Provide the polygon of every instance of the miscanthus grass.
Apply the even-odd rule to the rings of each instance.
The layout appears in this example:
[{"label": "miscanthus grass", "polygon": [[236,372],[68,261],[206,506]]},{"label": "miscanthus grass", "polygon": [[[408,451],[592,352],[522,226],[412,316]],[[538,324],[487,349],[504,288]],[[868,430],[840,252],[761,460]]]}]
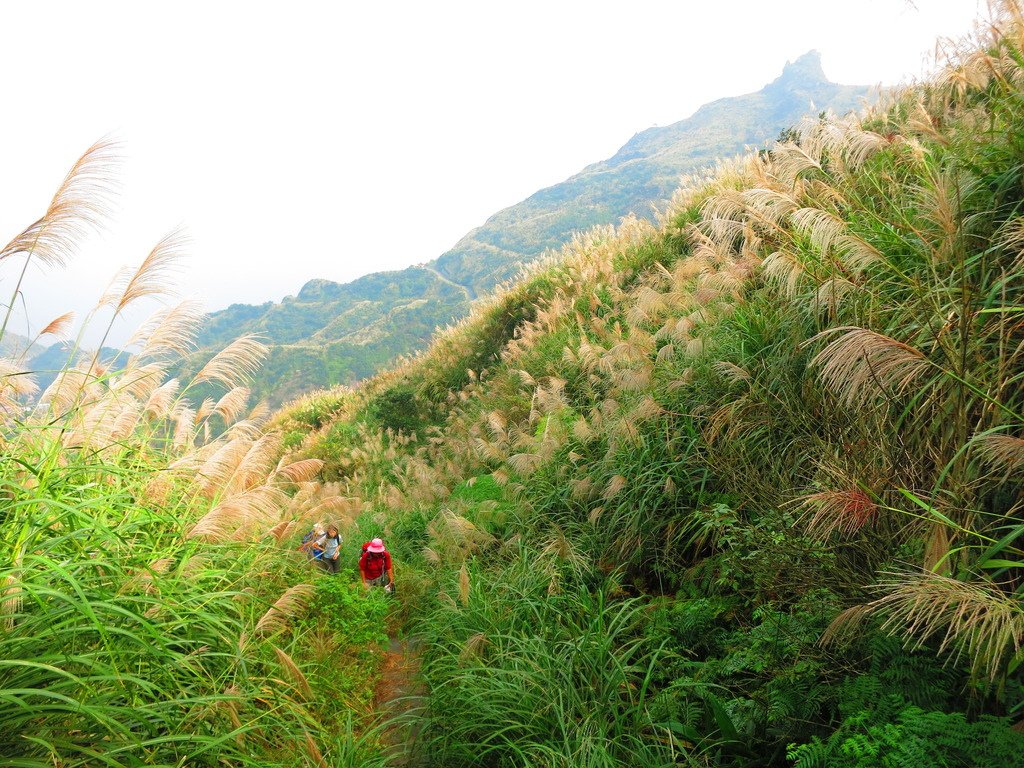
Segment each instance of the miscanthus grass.
[{"label": "miscanthus grass", "polygon": [[[795,704],[877,664],[880,656],[818,658],[834,641],[928,653],[946,663],[949,680],[913,691],[912,702],[1019,719],[1022,618],[1021,471],[1024,466],[1024,313],[1024,189],[1021,160],[1024,11],[1007,0],[973,39],[945,45],[945,62],[928,81],[890,93],[860,116],[817,115],[750,157],[728,161],[682,188],[657,226],[634,218],[584,234],[437,338],[431,350],[355,390],[319,396],[278,417],[283,425],[315,424],[314,431],[294,443],[296,458],[321,458],[345,497],[377,513],[375,523],[411,542],[407,556],[421,556],[434,601],[425,601],[421,625],[430,637],[426,675],[439,705],[431,714],[426,753],[442,764],[613,764],[632,751],[657,765],[679,734],[692,764],[749,764],[752,753],[782,762],[788,745],[823,734],[848,714],[837,707],[803,711]],[[709,627],[743,623],[718,662],[749,677],[727,679],[726,719],[710,698],[683,701],[702,729],[664,730],[646,715],[644,663],[672,660],[612,625],[648,597],[676,591],[730,606],[708,620]],[[793,641],[813,683],[807,690],[761,662],[782,639],[744,650],[760,617],[790,614],[807,600],[821,608],[807,634]],[[558,580],[530,570],[551,542],[566,561],[586,565],[587,578]],[[589,700],[581,679],[600,691],[622,669],[608,707]],[[905,657],[900,674],[919,682],[920,657]],[[661,679],[657,691],[674,702],[686,698]],[[594,636],[612,639],[605,655],[591,655]],[[902,697],[891,675],[879,692]],[[610,620],[592,634],[583,621]],[[473,483],[491,490],[474,499]]]},{"label": "miscanthus grass", "polygon": [[[313,697],[295,628],[314,590],[303,558],[293,556],[290,535],[315,516],[338,508],[339,501],[316,482],[322,461],[280,462],[278,437],[263,431],[267,409],[249,406],[248,382],[266,351],[256,338],[243,337],[212,358],[189,382],[170,378],[168,371],[189,349],[202,314],[188,301],[160,311],[131,337],[126,354],[114,364],[82,349],[80,332],[71,358],[41,394],[19,352],[0,363],[0,763],[13,766],[356,765],[376,739],[347,718],[347,729]],[[76,236],[101,222],[110,185],[111,144],[103,142],[90,149],[70,172],[44,215],[0,251],[0,268],[10,267],[15,299],[28,264],[58,266],[72,253]],[[160,242],[138,268],[118,276],[96,306],[110,313],[103,339],[135,301],[168,295],[168,272],[184,241],[175,233]],[[39,336],[69,337],[73,320],[67,313],[47,325]],[[220,394],[194,404],[189,396],[199,385],[220,387]],[[14,300],[8,306],[0,333],[7,327]]]}]

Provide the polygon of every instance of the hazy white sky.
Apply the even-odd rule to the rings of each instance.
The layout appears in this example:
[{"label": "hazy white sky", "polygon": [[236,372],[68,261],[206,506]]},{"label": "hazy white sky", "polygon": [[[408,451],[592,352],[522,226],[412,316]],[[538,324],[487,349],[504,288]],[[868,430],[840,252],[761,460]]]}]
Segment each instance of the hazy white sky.
[{"label": "hazy white sky", "polygon": [[[108,231],[85,242],[70,268],[57,273],[34,271],[25,294],[34,329],[68,309],[86,313],[120,264],[137,264],[164,234],[182,224],[193,240],[180,274],[181,294],[203,299],[210,310],[235,302],[257,303],[295,293],[311,277],[347,281],[372,271],[396,269],[436,257],[491,214],[612,154],[638,130],[679,121],[708,100],[757,90],[778,75],[784,63],[815,47],[831,80],[852,84],[892,84],[924,73],[937,36],[962,36],[985,10],[982,0],[698,0],[431,2],[78,2],[0,4],[5,40],[0,49],[7,115],[0,134],[0,240],[7,240],[40,215],[72,162],[97,138],[113,134],[123,145],[122,193]],[[0,301],[13,289],[12,264],[0,265]],[[11,329],[24,334],[24,320]]]}]

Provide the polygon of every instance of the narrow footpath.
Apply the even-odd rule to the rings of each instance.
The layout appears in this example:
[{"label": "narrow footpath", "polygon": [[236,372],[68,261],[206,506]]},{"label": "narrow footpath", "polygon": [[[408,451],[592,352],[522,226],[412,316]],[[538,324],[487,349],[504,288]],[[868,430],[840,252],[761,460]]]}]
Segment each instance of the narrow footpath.
[{"label": "narrow footpath", "polygon": [[421,268],[431,273],[444,283],[462,290],[470,301],[476,300],[477,295],[471,286],[461,284],[453,281],[435,269],[425,265],[421,265]]},{"label": "narrow footpath", "polygon": [[376,689],[374,702],[376,710],[389,721],[383,739],[392,765],[412,768],[417,765],[415,743],[419,730],[419,715],[426,702],[426,691],[419,678],[421,639],[414,637],[409,639],[392,637],[385,655],[380,678]]}]

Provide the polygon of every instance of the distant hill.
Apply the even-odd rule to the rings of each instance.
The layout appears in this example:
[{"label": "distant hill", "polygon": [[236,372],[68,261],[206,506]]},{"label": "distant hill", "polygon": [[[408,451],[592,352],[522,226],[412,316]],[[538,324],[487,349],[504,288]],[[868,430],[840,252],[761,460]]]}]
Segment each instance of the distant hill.
[{"label": "distant hill", "polygon": [[838,85],[829,81],[822,70],[819,52],[811,51],[785,66],[780,76],[756,93],[721,99],[700,107],[692,116],[668,126],[650,128],[635,135],[612,158],[592,165],[563,182],[535,193],[529,199],[496,213],[433,263],[437,270],[453,280],[483,292],[547,249],[560,247],[576,231],[615,222],[630,212],[649,217],[651,205],[667,200],[678,187],[680,176],[710,166],[718,159],[742,153],[749,147],[764,146],[809,113],[827,109],[841,115],[857,108],[870,91],[867,87]]},{"label": "distant hill", "polygon": [[374,273],[347,284],[315,279],[307,282],[296,296],[258,306],[237,304],[209,315],[198,338],[201,350],[193,357],[185,373],[194,372],[210,354],[243,333],[259,333],[271,343],[271,355],[253,385],[257,396],[278,404],[316,387],[357,381],[372,375],[399,357],[425,347],[437,327],[469,312],[470,293],[430,268],[418,266],[399,271]]},{"label": "distant hill", "polygon": [[[43,347],[37,346],[33,348],[28,359],[27,367],[34,372],[33,376],[41,391],[45,390],[71,362],[87,365],[96,354],[95,349],[83,348],[76,348],[72,342],[62,341]],[[97,358],[103,365],[110,365],[120,357],[122,364],[128,355],[119,349],[103,346]]]},{"label": "distant hill", "polygon": [[[0,340],[0,357],[9,359],[24,365],[24,369],[32,372],[32,380],[38,385],[40,393],[54,381],[61,371],[70,365],[72,361],[88,363],[95,354],[95,349],[76,348],[73,342],[59,341],[49,344],[44,344],[8,330]],[[115,348],[103,347],[99,355],[99,360],[105,363],[110,363],[124,353]]]},{"label": "distant hill", "polygon": [[423,348],[435,327],[465,316],[472,298],[487,291],[551,249],[558,249],[576,232],[602,224],[615,223],[630,213],[651,217],[652,206],[666,200],[678,186],[679,178],[753,146],[763,146],[806,115],[826,109],[841,114],[856,109],[869,93],[869,88],[831,83],[822,70],[819,54],[815,50],[786,65],[781,75],[756,93],[721,99],[704,106],[688,118],[668,126],[651,128],[634,135],[612,158],[590,165],[570,178],[497,213],[433,262],[399,271],[372,274],[347,284],[313,279],[295,296],[257,306],[237,304],[210,315],[200,338],[201,349],[188,367],[196,368],[217,349],[243,333],[263,333],[273,350],[256,386],[256,394],[277,404],[313,388],[360,380],[381,369],[397,357]]}]

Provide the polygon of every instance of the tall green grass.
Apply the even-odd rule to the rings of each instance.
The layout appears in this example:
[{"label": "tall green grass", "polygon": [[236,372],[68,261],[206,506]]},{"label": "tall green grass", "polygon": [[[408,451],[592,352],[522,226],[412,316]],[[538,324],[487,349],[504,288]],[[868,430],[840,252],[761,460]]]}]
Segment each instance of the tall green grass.
[{"label": "tall green grass", "polygon": [[[239,339],[205,365],[191,382],[165,381],[167,367],[188,348],[202,315],[188,302],[162,311],[132,336],[130,352],[114,365],[74,344],[71,358],[40,397],[20,358],[0,361],[0,764],[15,766],[281,766],[370,765],[380,757],[379,737],[363,705],[372,697],[374,660],[363,651],[364,668],[355,676],[347,666],[355,640],[329,628],[299,627],[320,577],[294,548],[293,539],[312,518],[338,513],[343,501],[315,481],[321,462],[279,463],[279,438],[264,431],[265,411],[248,408],[248,381],[262,357],[264,347],[252,338]],[[65,180],[44,216],[0,251],[0,262],[17,298],[23,273],[32,262],[59,267],[84,227],[98,224],[109,179],[104,168],[111,147],[103,142],[87,152]],[[165,274],[181,243],[176,235],[162,240],[136,271],[115,282],[99,304],[113,312],[106,334],[130,303],[166,292]],[[65,314],[40,334],[68,334],[72,318]],[[218,394],[196,405],[187,398],[200,384]],[[368,602],[359,601],[350,612],[372,618]],[[349,701],[335,701],[335,693],[348,686]]]},{"label": "tall green grass", "polygon": [[651,681],[667,653],[643,635],[644,609],[638,600],[613,600],[605,588],[581,585],[570,567],[523,550],[502,571],[469,569],[468,581],[443,601],[424,638],[429,649],[426,679],[433,681],[424,748],[435,763],[454,766],[487,765],[617,766],[629,763],[653,766],[675,764],[671,746],[651,742],[656,735],[672,736],[666,725],[653,722],[648,709],[655,693]]},{"label": "tall green grass", "polygon": [[250,571],[272,553],[249,547],[209,547],[185,538],[190,510],[184,505],[160,508],[147,501],[144,487],[149,478],[138,466],[121,467],[117,461],[65,454],[47,470],[22,453],[5,460],[0,488],[6,499],[1,537],[7,556],[0,568],[0,582],[6,585],[0,644],[0,754],[23,765],[140,765],[217,764],[224,759],[251,764],[254,745],[287,765],[292,748],[281,735],[314,728],[294,692],[275,683],[279,670],[247,661],[246,635],[266,608],[265,597],[254,594]]}]

